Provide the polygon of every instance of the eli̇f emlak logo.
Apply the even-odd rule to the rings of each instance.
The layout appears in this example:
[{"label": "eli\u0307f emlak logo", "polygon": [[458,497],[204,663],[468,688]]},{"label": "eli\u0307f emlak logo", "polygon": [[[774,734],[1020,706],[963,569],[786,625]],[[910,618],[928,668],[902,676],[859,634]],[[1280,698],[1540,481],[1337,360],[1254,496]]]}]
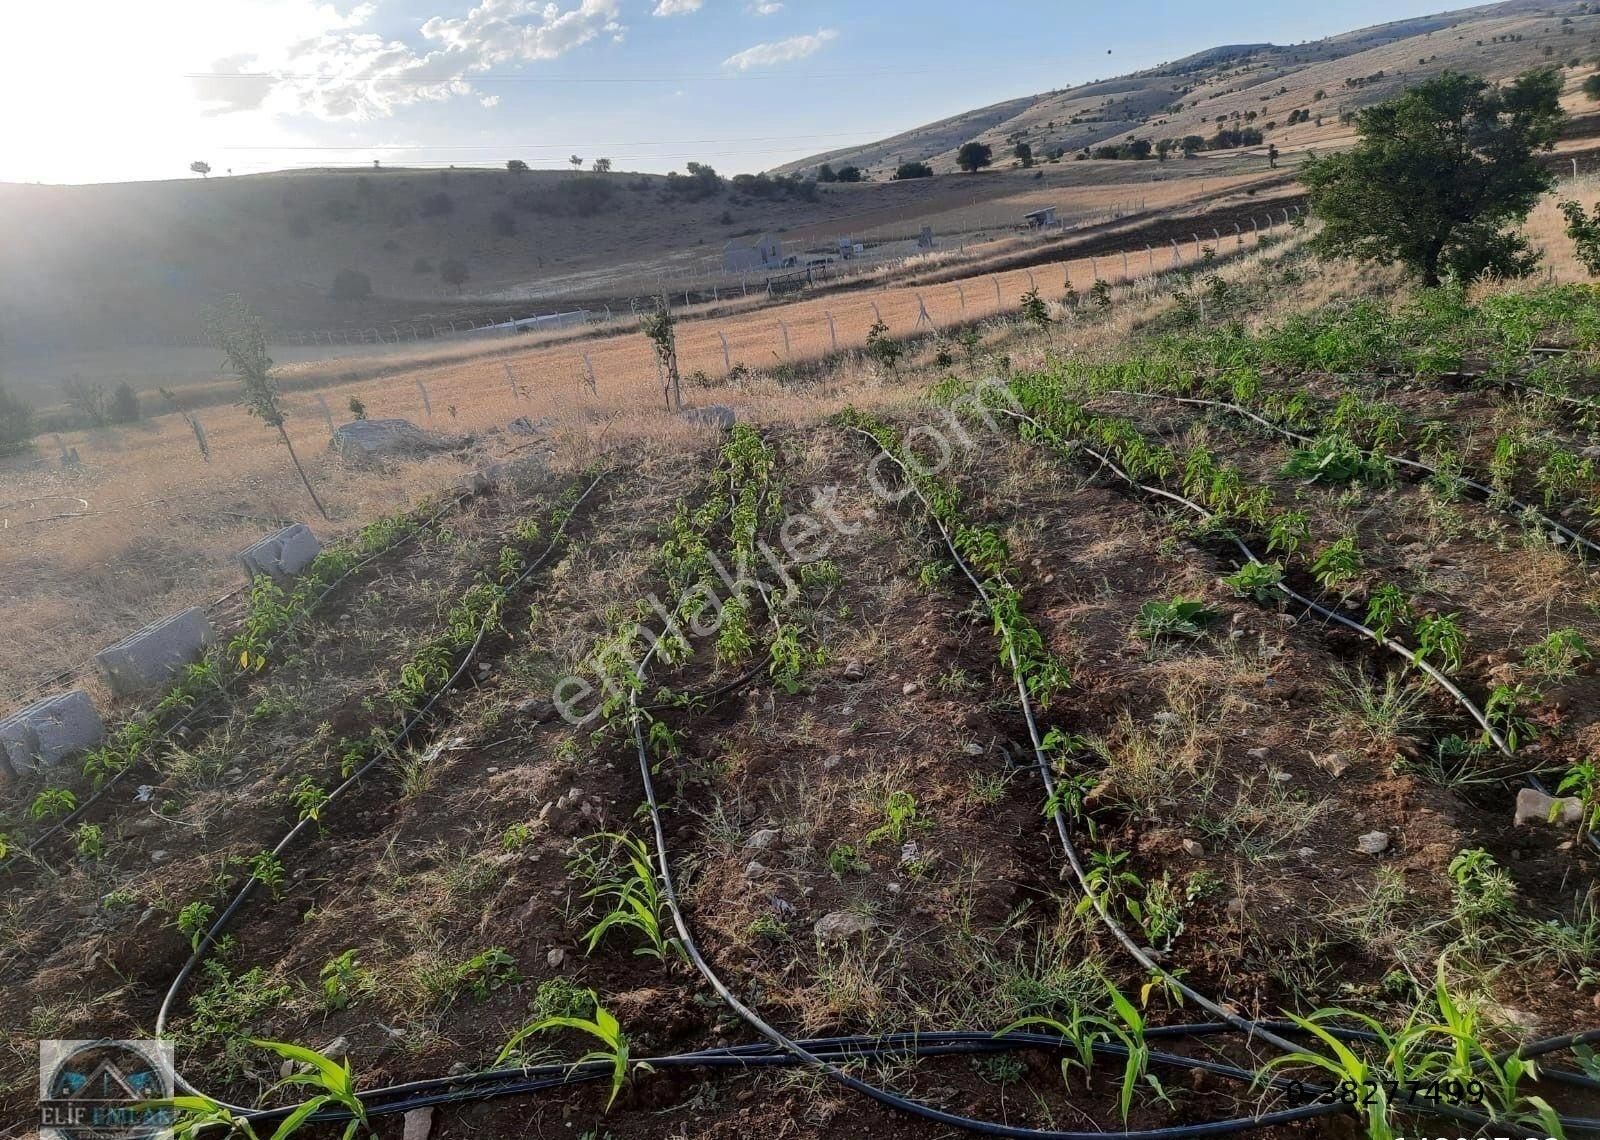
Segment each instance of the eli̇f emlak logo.
[{"label": "eli\u0307f emlak logo", "polygon": [[91,1041],[40,1041],[40,1140],[162,1140],[170,1135],[173,1113],[168,1109],[141,1107],[144,1103],[170,1097],[173,1092],[173,1050],[170,1042],[101,1040]]}]

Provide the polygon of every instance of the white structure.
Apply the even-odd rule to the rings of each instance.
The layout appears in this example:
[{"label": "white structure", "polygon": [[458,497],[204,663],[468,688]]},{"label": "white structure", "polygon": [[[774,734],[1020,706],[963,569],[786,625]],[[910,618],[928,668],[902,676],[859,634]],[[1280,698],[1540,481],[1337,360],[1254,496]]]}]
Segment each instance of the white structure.
[{"label": "white structure", "polygon": [[752,242],[745,242],[738,239],[731,240],[725,245],[723,253],[723,267],[725,271],[742,273],[780,267],[784,260],[783,243],[770,234],[764,233]]}]

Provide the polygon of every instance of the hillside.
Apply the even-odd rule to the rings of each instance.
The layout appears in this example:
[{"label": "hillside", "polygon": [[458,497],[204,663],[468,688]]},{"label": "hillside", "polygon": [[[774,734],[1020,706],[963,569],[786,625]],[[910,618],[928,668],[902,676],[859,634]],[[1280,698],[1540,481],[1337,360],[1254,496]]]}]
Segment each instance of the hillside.
[{"label": "hillside", "polygon": [[[1600,15],[1584,4],[1510,0],[1501,3],[1379,25],[1300,45],[1237,44],[1214,47],[1149,70],[996,104],[869,143],[816,154],[778,168],[780,173],[812,172],[822,162],[857,165],[876,177],[889,177],[901,162],[926,161],[938,171],[954,171],[956,149],[973,138],[993,147],[997,163],[1009,164],[1015,144],[1028,142],[1036,159],[1070,158],[1087,147],[1196,135],[1211,138],[1221,126],[1258,128],[1281,149],[1336,144],[1346,136],[1340,116],[1393,95],[1397,90],[1446,69],[1467,70],[1498,79],[1544,63],[1568,64],[1594,56],[1600,41]],[[1290,125],[1290,112],[1308,112],[1307,122]]]}]

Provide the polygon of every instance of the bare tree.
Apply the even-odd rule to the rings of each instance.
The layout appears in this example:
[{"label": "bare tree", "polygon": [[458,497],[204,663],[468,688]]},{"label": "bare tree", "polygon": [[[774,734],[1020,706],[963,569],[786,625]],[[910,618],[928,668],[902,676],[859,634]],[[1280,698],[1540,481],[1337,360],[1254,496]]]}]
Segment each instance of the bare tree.
[{"label": "bare tree", "polygon": [[276,429],[309,495],[324,519],[329,518],[326,509],[316,494],[299,460],[284,426],[285,414],[278,400],[276,383],[271,375],[272,361],[267,352],[264,330],[258,317],[248,308],[237,294],[228,294],[220,304],[206,311],[206,323],[213,342],[222,350],[241,384],[243,405],[248,413],[259,417],[267,426]]}]

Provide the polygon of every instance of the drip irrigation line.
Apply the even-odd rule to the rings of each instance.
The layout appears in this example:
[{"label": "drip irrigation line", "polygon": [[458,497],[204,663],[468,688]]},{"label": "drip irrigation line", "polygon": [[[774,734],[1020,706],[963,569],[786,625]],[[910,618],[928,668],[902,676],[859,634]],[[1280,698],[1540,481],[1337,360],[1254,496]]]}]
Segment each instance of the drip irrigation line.
[{"label": "drip irrigation line", "polygon": [[[390,554],[430,529],[443,517],[471,498],[471,494],[460,494],[449,500],[427,520],[408,530],[385,547],[364,557],[329,584],[266,646],[263,655],[276,649],[304,625],[328,597],[352,577],[376,560]],[[119,785],[134,768],[129,766],[114,773],[97,789],[64,817],[53,824],[14,855],[0,862],[0,873],[4,873],[18,860],[32,855],[53,838],[81,819]],[[251,674],[241,671],[230,676],[219,685],[217,690],[189,709],[162,730],[158,739],[165,739],[208,710],[242,678]]]},{"label": "drip irrigation line", "polygon": [[[1504,756],[1515,761],[1515,755],[1502,734],[1492,726],[1479,708],[1445,674],[1393,638],[1382,636],[1356,620],[1321,605],[1279,582],[1273,588],[1329,620],[1346,627],[1396,653],[1423,671],[1464,707]],[[1275,424],[1237,404],[1209,399],[1111,389],[1108,394],[1148,399],[1164,399],[1186,404],[1221,408],[1245,416],[1268,429],[1301,442],[1313,443],[1315,439]],[[1209,520],[1214,514],[1188,499],[1161,488],[1139,482],[1107,458],[1080,441],[1076,445],[1111,468],[1133,488],[1173,500]],[[1583,547],[1600,552],[1600,545],[1555,521],[1534,508],[1513,498],[1508,500],[1514,513],[1532,515],[1536,521],[1555,529]],[[1437,476],[1439,469],[1425,463],[1358,447],[1362,454],[1418,469]],[[1533,790],[1547,796],[1552,794],[1534,771],[1525,770],[1520,774]],[[1490,500],[1494,494],[1493,488],[1464,477],[1453,477]],[[1260,564],[1260,560],[1237,535],[1229,536],[1251,564]],[[1584,837],[1595,851],[1600,853],[1600,836],[1587,830]],[[1037,428],[1044,429],[1035,418],[1023,416]],[[1019,416],[1015,410],[1003,409],[1008,415]]]},{"label": "drip irrigation line", "polygon": [[[387,744],[361,765],[327,795],[323,808],[339,801],[375,767],[390,758],[428,716],[439,701],[455,686],[470,667],[490,630],[492,624],[486,619],[455,670],[389,740]],[[155,1021],[154,1036],[163,1037],[169,1016],[187,980],[254,893],[259,880],[252,874],[245,881],[230,903],[208,929],[167,989]],[[609,473],[602,470],[573,504],[556,529],[544,551],[527,565],[515,580],[505,587],[505,597],[541,568],[561,542],[569,523],[587,498]],[[276,859],[318,820],[306,815],[284,834],[269,853]],[[214,1102],[233,1111],[248,1114],[252,1109],[218,1100]],[[178,1074],[174,1079],[180,1088],[201,1095],[187,1080]]]}]

